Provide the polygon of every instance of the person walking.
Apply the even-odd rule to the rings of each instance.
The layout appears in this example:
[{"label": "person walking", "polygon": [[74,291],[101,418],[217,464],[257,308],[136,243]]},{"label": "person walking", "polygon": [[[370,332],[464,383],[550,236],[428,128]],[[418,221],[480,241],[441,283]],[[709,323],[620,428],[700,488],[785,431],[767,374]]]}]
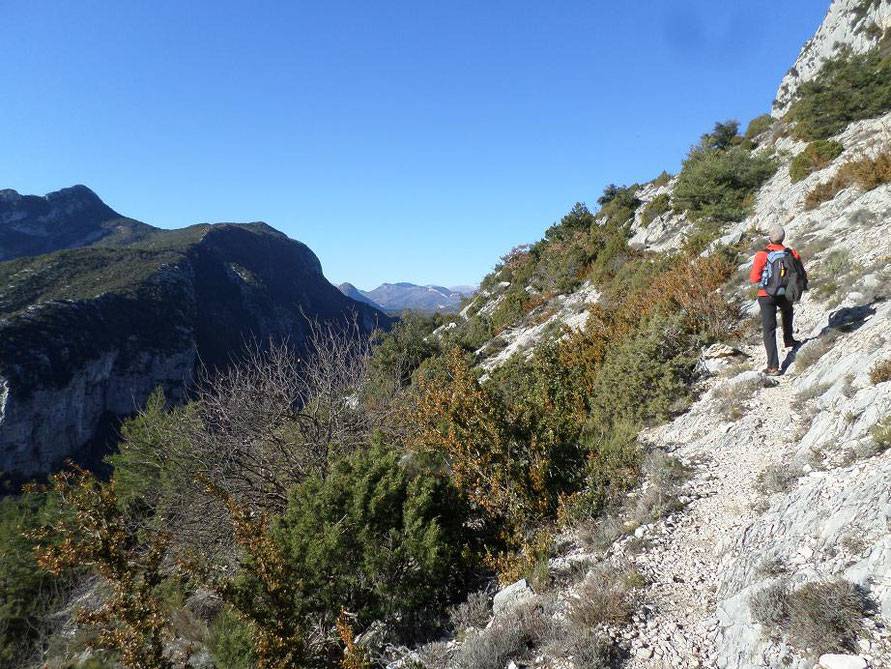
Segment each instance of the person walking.
[{"label": "person walking", "polygon": [[760,285],[757,298],[760,310],[764,344],[767,355],[767,367],[763,372],[773,377],[781,374],[776,338],[777,320],[777,310],[781,312],[782,321],[783,341],[786,348],[799,346],[801,342],[795,339],[793,332],[793,303],[799,300],[803,291],[807,289],[807,276],[797,250],[784,246],[785,229],[777,224],[769,230],[769,244],[755,255],[750,275],[750,282]]}]

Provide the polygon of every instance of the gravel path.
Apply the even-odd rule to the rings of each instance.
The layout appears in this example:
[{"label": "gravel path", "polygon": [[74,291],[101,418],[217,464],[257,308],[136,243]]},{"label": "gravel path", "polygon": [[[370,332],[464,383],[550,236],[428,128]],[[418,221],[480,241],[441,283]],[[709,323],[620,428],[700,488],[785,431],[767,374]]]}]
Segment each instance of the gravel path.
[{"label": "gravel path", "polygon": [[646,439],[693,467],[694,474],[685,486],[685,509],[653,525],[645,526],[640,533],[646,541],[647,550],[631,558],[640,572],[650,583],[644,591],[642,613],[628,632],[631,656],[627,666],[632,669],[658,667],[716,667],[714,642],[718,623],[715,615],[717,578],[724,566],[721,559],[756,515],[754,509],[764,499],[757,486],[758,476],[766,467],[782,464],[789,429],[777,430],[775,426],[794,424],[789,398],[791,377],[782,377],[775,386],[758,388],[745,402],[744,415],[734,423],[717,421],[713,402],[700,407],[699,415],[686,416],[682,427],[672,424],[651,432]]}]

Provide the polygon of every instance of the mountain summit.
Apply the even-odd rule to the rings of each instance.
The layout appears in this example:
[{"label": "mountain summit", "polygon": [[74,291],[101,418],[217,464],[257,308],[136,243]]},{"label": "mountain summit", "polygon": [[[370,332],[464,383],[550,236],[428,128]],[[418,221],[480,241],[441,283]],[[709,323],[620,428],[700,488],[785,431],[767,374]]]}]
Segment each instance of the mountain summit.
[{"label": "mountain summit", "polygon": [[92,190],[81,184],[42,196],[22,195],[11,189],[0,190],[0,261],[100,243],[124,243],[137,241],[157,229],[148,225],[120,215],[103,202]]}]

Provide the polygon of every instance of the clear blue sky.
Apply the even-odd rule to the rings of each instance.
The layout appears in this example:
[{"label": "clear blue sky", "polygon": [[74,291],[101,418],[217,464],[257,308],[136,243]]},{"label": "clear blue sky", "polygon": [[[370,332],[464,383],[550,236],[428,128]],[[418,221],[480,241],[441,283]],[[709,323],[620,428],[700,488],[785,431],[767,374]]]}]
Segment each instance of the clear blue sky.
[{"label": "clear blue sky", "polygon": [[736,118],[743,122],[768,110],[780,79],[822,19],[829,0],[663,1],[642,2],[462,0],[181,2],[0,0],[0,186],[36,195],[77,183],[87,184],[119,212],[164,228],[201,222],[263,220],[310,245],[320,257],[329,279],[371,288],[384,281],[451,284],[477,282],[512,245],[535,240],[576,201],[594,202],[605,184],[648,180],[664,169],[676,171],[688,147],[717,120]]}]

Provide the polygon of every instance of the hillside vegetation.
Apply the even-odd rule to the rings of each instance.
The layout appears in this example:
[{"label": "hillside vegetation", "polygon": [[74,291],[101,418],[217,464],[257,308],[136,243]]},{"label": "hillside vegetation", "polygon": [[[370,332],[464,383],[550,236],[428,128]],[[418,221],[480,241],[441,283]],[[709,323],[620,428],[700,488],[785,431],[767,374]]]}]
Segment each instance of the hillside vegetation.
[{"label": "hillside vegetation", "polygon": [[[870,652],[881,658],[884,626],[867,623],[875,608],[861,587],[810,568],[805,537],[850,530],[844,522],[822,523],[823,508],[863,488],[877,497],[851,501],[851,509],[881,511],[886,487],[875,459],[888,450],[886,337],[872,319],[888,293],[887,255],[870,256],[883,241],[871,239],[869,268],[814,236],[808,257],[822,288],[858,298],[830,314],[819,300],[805,315],[814,333],[791,364],[804,381],[793,399],[779,381],[761,378],[742,349],[762,351],[745,303],[747,262],[765,240],[750,217],[769,188],[797,188],[796,216],[855,185],[865,193],[891,181],[887,150],[838,165],[845,150],[837,135],[851,123],[889,111],[887,61],[881,48],[862,56],[842,53],[799,90],[785,118],[757,117],[741,135],[737,121],[718,122],[689,151],[680,172],[642,184],[607,186],[593,208],[578,202],[535,243],[510,250],[496,265],[458,317],[407,315],[386,334],[312,324],[302,351],[287,344],[251,347],[234,366],[204,373],[186,402],[175,407],[158,389],[138,415],[124,422],[107,481],[74,466],[0,504],[0,660],[22,666],[76,667],[367,668],[502,668],[515,660],[596,669],[652,660],[655,651],[634,638],[663,633],[689,652],[673,665],[718,659],[703,649],[721,634],[747,634],[740,657],[766,639],[776,651],[766,666],[812,666],[821,652],[855,652],[864,629],[875,629]],[[90,294],[99,285],[117,287],[117,272],[142,273],[179,257],[156,239],[123,250],[69,251],[1,266],[9,287],[0,294],[9,313],[36,301]],[[584,290],[596,295],[578,328],[557,319],[528,352],[486,366],[510,333],[547,323],[562,298]],[[674,246],[659,252],[628,244],[638,228],[659,220],[683,230]],[[865,240],[881,224],[867,212],[845,228],[807,219],[807,225],[830,236],[853,230]],[[866,554],[852,534],[830,556],[838,573]],[[797,485],[803,457],[820,476],[801,486],[810,496],[786,502],[781,496]],[[675,624],[665,613],[672,605],[698,615],[704,628]],[[796,562],[777,558],[777,531],[790,534]],[[566,544],[583,545],[599,562],[564,560]],[[864,452],[851,455],[828,452],[830,439],[847,439]],[[744,548],[704,566],[707,551],[736,550],[733,540]],[[854,367],[869,359],[870,367],[850,372],[837,359],[850,352]],[[675,515],[695,503],[694,520],[682,526]],[[16,288],[25,273],[50,278]],[[846,479],[829,476],[843,457]],[[772,438],[788,439],[796,460]],[[682,488],[695,475],[701,493]],[[756,577],[769,585],[746,590]]]},{"label": "hillside vegetation", "polygon": [[[159,666],[172,660],[170,642],[184,634],[181,616],[196,617],[186,604],[201,592],[212,592],[218,613],[188,632],[192,642],[213,648],[224,666],[338,665],[342,646],[324,630],[340,629],[347,636],[380,620],[392,642],[417,642],[432,638],[448,624],[447,609],[490,573],[507,582],[538,570],[560,529],[607,514],[636,483],[644,455],[634,437],[641,427],[681,411],[689,400],[697,352],[703,345],[733,335],[738,309],[716,292],[733,273],[735,252],[727,248],[704,258],[684,251],[665,255],[634,251],[625,244],[637,202],[630,188],[607,188],[597,214],[578,204],[536,246],[509,255],[483,285],[509,279],[520,292],[509,292],[487,328],[502,327],[518,319],[536,298],[524,286],[552,295],[593,279],[604,298],[582,332],[540,348],[530,361],[515,360],[481,384],[472,359],[472,330],[484,321],[478,314],[440,339],[430,338],[434,319],[412,316],[378,339],[369,358],[360,342],[321,328],[313,341],[314,362],[305,368],[287,348],[257,354],[228,375],[207,378],[199,396],[183,408],[168,408],[158,395],[139,417],[125,424],[111,482],[103,483],[84,472],[57,475],[52,488],[15,510],[37,529],[39,563],[65,583],[80,582],[90,571],[101,575],[111,589],[101,610],[80,617],[80,634],[53,651],[69,656],[85,645],[105,650],[94,657],[119,658],[131,666]],[[47,577],[17,585],[17,605],[4,614],[10,631],[52,609],[55,602],[31,596]],[[38,263],[43,272],[80,254],[75,250],[42,259],[17,261],[12,275]],[[63,501],[76,515],[53,517],[52,508],[38,503],[43,498]],[[14,636],[7,652],[30,653],[33,646]],[[82,267],[72,288],[106,270]],[[27,543],[20,542],[8,570],[27,560]],[[140,249],[112,252],[139,256]],[[136,611],[151,611],[150,622]]]}]

